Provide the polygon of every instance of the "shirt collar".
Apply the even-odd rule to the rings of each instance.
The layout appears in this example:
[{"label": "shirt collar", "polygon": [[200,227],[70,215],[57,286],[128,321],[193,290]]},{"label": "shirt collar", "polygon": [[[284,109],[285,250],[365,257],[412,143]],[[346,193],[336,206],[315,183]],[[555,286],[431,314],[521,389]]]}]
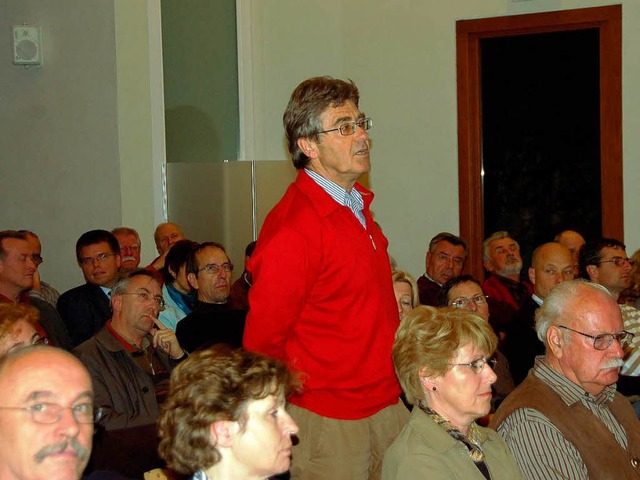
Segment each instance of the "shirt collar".
[{"label": "shirt collar", "polygon": [[598,405],[607,404],[613,401],[617,385],[613,384],[605,387],[602,392],[595,396],[585,390],[554,369],[549,366],[543,356],[538,356],[535,361],[534,374],[542,381],[551,387],[561,398],[568,406],[580,401],[585,397],[589,398]]}]

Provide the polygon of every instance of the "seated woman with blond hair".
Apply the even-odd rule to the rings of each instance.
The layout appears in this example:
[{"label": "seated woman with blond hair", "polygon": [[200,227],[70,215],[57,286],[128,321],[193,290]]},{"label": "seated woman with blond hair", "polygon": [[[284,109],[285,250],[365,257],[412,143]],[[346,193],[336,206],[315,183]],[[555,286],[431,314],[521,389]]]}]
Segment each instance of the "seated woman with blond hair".
[{"label": "seated woman with blond hair", "polygon": [[297,379],[280,361],[224,345],[217,346],[198,351],[180,364],[172,373],[170,391],[159,418],[160,454],[174,472],[189,475],[196,480],[265,479],[289,470],[292,450],[292,436],[297,433],[298,427],[285,409],[285,397],[298,386]]},{"label": "seated woman with blond hair", "polygon": [[411,275],[401,270],[393,271],[392,279],[395,297],[398,307],[398,311],[400,318],[406,315],[419,305],[418,287],[416,282]]},{"label": "seated woman with blond hair", "polygon": [[0,306],[0,355],[4,355],[10,352],[30,345],[47,343],[47,339],[42,337],[37,330],[40,330],[39,319],[40,315],[38,310],[33,306],[22,304],[16,304],[2,303]]},{"label": "seated woman with blond hair", "polygon": [[382,480],[443,479],[515,480],[524,478],[502,438],[492,430],[478,426],[475,421],[489,412],[492,393],[491,386],[497,379],[491,367],[493,354],[498,341],[488,323],[469,311],[450,308],[437,309],[430,307],[420,306],[402,320],[393,348],[393,359],[396,372],[408,400],[415,405],[407,424],[385,454],[382,472]]}]

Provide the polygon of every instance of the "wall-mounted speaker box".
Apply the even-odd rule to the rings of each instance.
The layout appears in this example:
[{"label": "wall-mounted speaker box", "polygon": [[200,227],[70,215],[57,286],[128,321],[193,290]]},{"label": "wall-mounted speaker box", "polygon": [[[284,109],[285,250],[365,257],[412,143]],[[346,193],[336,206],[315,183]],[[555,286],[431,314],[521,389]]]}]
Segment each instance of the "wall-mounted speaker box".
[{"label": "wall-mounted speaker box", "polygon": [[42,43],[42,35],[40,27],[27,25],[18,25],[13,27],[13,63],[17,65],[42,65],[43,60]]}]

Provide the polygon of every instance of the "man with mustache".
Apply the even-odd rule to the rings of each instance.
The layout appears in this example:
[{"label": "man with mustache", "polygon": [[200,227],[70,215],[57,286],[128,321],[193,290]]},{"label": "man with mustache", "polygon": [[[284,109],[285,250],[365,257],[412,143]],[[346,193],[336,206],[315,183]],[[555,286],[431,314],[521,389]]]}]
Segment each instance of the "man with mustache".
[{"label": "man with mustache", "polygon": [[563,479],[572,480],[637,478],[640,473],[640,423],[628,401],[616,391],[616,384],[623,361],[624,349],[633,335],[624,330],[620,310],[614,300],[602,286],[580,280],[562,282],[549,294],[536,314],[536,329],[538,337],[545,345],[545,356],[537,357],[533,369],[523,383],[507,397],[494,416],[490,424],[504,438],[526,477],[530,479]]},{"label": "man with mustache", "polygon": [[368,132],[374,122],[359,109],[359,93],[355,83],[327,77],[315,77],[302,82],[292,93],[283,117],[289,151],[298,173],[296,180],[266,218],[248,267],[254,281],[249,294],[249,310],[244,339],[245,348],[281,359],[294,370],[301,372],[305,383],[301,392],[291,397],[290,413],[300,428],[298,435],[300,442],[294,449],[291,470],[291,479],[319,478],[360,480],[379,478],[383,455],[408,419],[408,412],[399,400],[400,388],[392,366],[391,350],[399,319],[392,283],[387,239],[373,219],[369,209],[374,194],[356,181],[370,170],[370,140]]},{"label": "man with mustache", "polygon": [[438,295],[442,287],[447,281],[460,275],[464,266],[466,258],[466,243],[459,237],[447,232],[441,232],[431,239],[426,256],[425,262],[426,272],[418,278],[417,282],[419,293],[419,297],[421,305],[438,306]]},{"label": "man with mustache", "polygon": [[228,257],[224,248],[221,244],[214,242],[205,242],[196,247],[189,255],[186,267],[188,282],[197,293],[197,302],[190,313],[177,324],[176,333],[178,339],[183,347],[192,352],[204,346],[220,343],[224,343],[236,348],[241,347],[246,315],[246,311],[238,309],[230,300],[231,277],[233,269],[233,265]]},{"label": "man with mustache", "polygon": [[0,403],[0,478],[16,480],[76,480],[80,478],[88,462],[92,444],[94,414],[93,391],[91,379],[86,369],[73,355],[57,348],[36,346],[13,351],[0,359],[0,389],[3,393]]},{"label": "man with mustache", "polygon": [[128,273],[138,268],[140,263],[141,247],[141,243],[139,235],[135,229],[127,227],[116,227],[111,232],[116,238],[120,246],[121,260],[121,264],[120,273]]},{"label": "man with mustache", "polygon": [[[619,299],[620,293],[631,285],[632,281],[631,271],[633,266],[626,253],[626,246],[621,241],[610,238],[601,238],[588,241],[581,249],[579,258],[581,276],[605,287],[616,301]],[[636,335],[627,349],[625,363],[622,369],[622,375],[618,389],[626,395],[640,395],[640,311],[631,305],[619,305],[625,329]],[[640,402],[635,407],[640,416]]]},{"label": "man with mustache", "polygon": [[510,235],[508,231],[499,231],[486,238],[482,245],[483,265],[489,275],[482,285],[483,290],[488,297],[488,301],[490,312],[491,324],[502,343],[505,339],[506,331],[510,328],[515,316],[532,294],[534,290],[530,282],[521,280],[520,275],[523,265],[519,245]]},{"label": "man with mustache", "polygon": [[[156,451],[157,443],[155,425],[159,412],[159,406],[168,392],[169,378],[174,366],[188,356],[180,345],[173,331],[164,327],[157,319],[160,309],[164,304],[159,283],[151,272],[144,270],[136,270],[127,277],[120,278],[114,285],[112,291],[112,317],[98,333],[73,351],[89,370],[94,385],[96,406],[103,410],[99,421],[100,431],[96,437],[93,464],[97,469],[115,470],[128,477],[139,478],[143,472],[156,467],[160,464]],[[124,456],[122,452],[135,452],[135,459],[130,453]]]}]

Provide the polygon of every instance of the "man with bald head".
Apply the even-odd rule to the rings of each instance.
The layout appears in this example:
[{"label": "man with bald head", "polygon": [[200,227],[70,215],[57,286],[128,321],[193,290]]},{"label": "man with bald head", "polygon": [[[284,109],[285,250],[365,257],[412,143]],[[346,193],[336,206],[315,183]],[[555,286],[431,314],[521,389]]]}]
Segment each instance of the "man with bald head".
[{"label": "man with bald head", "polygon": [[52,347],[36,346],[11,352],[0,359],[0,389],[3,393],[0,405],[0,478],[18,480],[71,480],[80,478],[88,462],[92,445],[94,415],[93,392],[91,379],[86,369],[74,356],[62,350]]},{"label": "man with bald head", "polygon": [[535,312],[549,294],[558,284],[574,278],[574,265],[572,256],[569,250],[558,243],[552,242],[537,246],[532,255],[532,264],[528,271],[528,275],[534,290],[533,294],[525,300],[506,333],[503,352],[507,356],[514,381],[516,385],[522,382],[533,365],[536,355],[544,354],[544,347],[535,334],[534,325]]},{"label": "man with bald head", "polygon": [[568,248],[573,258],[576,269],[575,275],[577,278],[579,271],[579,255],[581,248],[585,245],[585,240],[579,232],[571,230],[565,230],[557,234],[554,241]]},{"label": "man with bald head", "polygon": [[570,480],[639,478],[640,472],[640,424],[628,401],[616,391],[616,384],[623,361],[624,348],[632,335],[624,331],[620,311],[615,301],[603,287],[580,280],[559,284],[547,297],[536,315],[536,331],[546,350],[545,355],[536,358],[535,365],[528,377],[502,404],[492,419],[491,424],[505,440],[527,479],[563,479]]},{"label": "man with bald head", "polygon": [[172,245],[177,242],[186,238],[182,230],[177,224],[170,222],[158,224],[154,233],[154,239],[157,251],[159,255],[147,268],[158,271],[163,268],[166,256]]}]

